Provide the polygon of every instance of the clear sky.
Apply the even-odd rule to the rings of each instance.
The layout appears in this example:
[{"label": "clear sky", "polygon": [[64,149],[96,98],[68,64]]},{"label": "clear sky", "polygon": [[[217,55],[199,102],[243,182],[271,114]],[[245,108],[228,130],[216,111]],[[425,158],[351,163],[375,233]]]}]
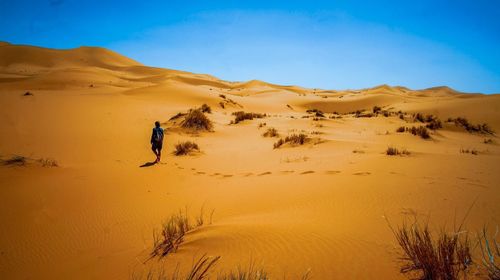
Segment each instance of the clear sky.
[{"label": "clear sky", "polygon": [[57,48],[71,48],[83,45],[109,48],[148,65],[211,74],[226,80],[238,81],[258,79],[281,84],[292,84],[315,88],[341,89],[370,87],[381,84],[401,85],[416,89],[444,85],[466,92],[500,93],[500,1],[487,0],[353,1],[342,0],[320,1],[213,1],[203,0],[163,1],[31,0],[0,0],[0,41]]}]

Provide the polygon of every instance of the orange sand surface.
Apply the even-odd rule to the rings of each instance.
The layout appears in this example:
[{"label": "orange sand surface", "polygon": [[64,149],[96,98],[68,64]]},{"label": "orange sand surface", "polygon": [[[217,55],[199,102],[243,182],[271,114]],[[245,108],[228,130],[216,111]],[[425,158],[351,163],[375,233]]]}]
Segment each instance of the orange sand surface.
[{"label": "orange sand surface", "polygon": [[[452,226],[476,200],[466,222],[467,230],[476,231],[484,225],[500,225],[500,148],[497,136],[468,132],[445,119],[465,116],[471,123],[486,123],[495,131],[500,131],[500,95],[464,94],[445,87],[416,90],[385,85],[369,89],[334,91],[275,85],[260,81],[228,82],[206,75],[148,67],[106,49],[85,47],[68,50],[56,50],[0,43],[0,157],[5,160],[17,154],[32,159],[49,158],[57,161],[58,167],[44,167],[34,159],[23,166],[0,165],[0,279],[128,279],[134,273],[160,267],[185,269],[200,255],[221,256],[216,272],[254,263],[268,271],[273,279],[296,279],[309,270],[312,279],[406,279],[399,272],[399,250],[384,216],[397,225],[406,217],[416,216],[430,220],[431,227]],[[214,210],[213,222],[189,232],[177,251],[160,260],[154,259],[145,263],[152,246],[153,230],[171,215],[185,208],[194,216],[203,208],[208,212]],[[195,134],[175,129],[169,119],[176,114],[205,104],[212,108],[213,131]],[[415,125],[410,114],[417,113],[437,115],[445,125],[442,130],[430,131],[431,138],[426,140],[408,133],[396,133],[398,127]],[[139,167],[155,159],[148,140],[155,120],[161,121],[166,130],[162,163],[147,167]],[[273,149],[276,139],[261,136],[270,127],[275,127],[282,136],[302,132],[313,139],[302,146]],[[366,109],[370,113],[374,105],[391,112],[406,112],[404,121],[396,115],[359,118],[349,112]],[[189,156],[173,156],[174,145],[186,139],[199,144],[201,152]],[[235,111],[265,113],[268,117],[230,124]],[[410,156],[389,156],[384,153],[388,146],[407,149]],[[320,109],[327,117],[315,121],[307,109]],[[461,149],[477,150],[479,154],[462,153]],[[32,96],[22,96],[28,90]]]}]

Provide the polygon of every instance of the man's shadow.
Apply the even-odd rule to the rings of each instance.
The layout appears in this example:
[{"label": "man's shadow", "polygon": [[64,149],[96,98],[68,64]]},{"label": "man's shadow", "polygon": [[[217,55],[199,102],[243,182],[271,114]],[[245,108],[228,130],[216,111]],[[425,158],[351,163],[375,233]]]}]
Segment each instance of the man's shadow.
[{"label": "man's shadow", "polygon": [[141,168],[145,167],[149,167],[154,165],[158,162],[154,161],[151,161],[153,162],[147,162],[140,166]]}]

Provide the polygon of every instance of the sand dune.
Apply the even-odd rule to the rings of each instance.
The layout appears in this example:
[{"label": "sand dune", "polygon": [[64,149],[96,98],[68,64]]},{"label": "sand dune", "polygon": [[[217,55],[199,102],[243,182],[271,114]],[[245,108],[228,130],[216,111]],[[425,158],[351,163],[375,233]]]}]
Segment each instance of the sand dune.
[{"label": "sand dune", "polygon": [[[248,266],[252,261],[266,269],[273,278],[297,279],[309,269],[313,279],[406,279],[399,272],[398,249],[384,217],[390,217],[395,224],[412,215],[430,219],[434,228],[451,224],[455,216],[462,217],[470,205],[477,199],[467,220],[467,228],[474,232],[486,224],[500,224],[499,141],[496,135],[478,132],[470,133],[447,118],[466,117],[472,125],[486,123],[493,131],[500,132],[500,95],[465,94],[446,87],[418,90],[386,85],[357,90],[328,90],[276,85],[261,81],[229,82],[209,75],[149,67],[105,49],[85,47],[68,50],[58,50],[0,43],[0,157],[4,162],[16,155],[27,157],[26,163],[0,165],[0,279],[126,279],[136,272],[161,267],[171,271],[179,264],[182,271],[191,265],[193,258],[205,254],[222,256],[216,271],[225,271],[238,265]],[[215,210],[212,223],[188,233],[179,250],[163,259],[145,262],[152,247],[152,233],[168,216],[187,207],[192,217],[202,208]],[[205,115],[213,122],[213,131],[200,133],[171,129],[169,118],[206,103],[213,111]],[[397,127],[426,125],[413,119],[413,113],[431,114],[440,118],[444,128],[429,131],[430,139],[425,140],[410,133],[396,133]],[[162,163],[143,168],[138,167],[155,159],[149,148],[150,130],[157,119],[167,127]],[[282,136],[302,133],[312,140],[303,145],[288,145],[272,149],[279,138],[261,136],[271,126]],[[185,140],[196,141],[202,152],[189,156],[173,156],[174,145]],[[235,111],[263,113],[267,116],[230,125]],[[409,156],[388,156],[384,153],[389,145],[411,151]],[[43,166],[41,159],[54,159],[59,167]],[[359,117],[373,112],[373,106],[381,106],[381,113],[369,117]],[[321,110],[325,118],[305,111],[311,109]],[[463,153],[463,149],[475,150],[479,154]]]}]

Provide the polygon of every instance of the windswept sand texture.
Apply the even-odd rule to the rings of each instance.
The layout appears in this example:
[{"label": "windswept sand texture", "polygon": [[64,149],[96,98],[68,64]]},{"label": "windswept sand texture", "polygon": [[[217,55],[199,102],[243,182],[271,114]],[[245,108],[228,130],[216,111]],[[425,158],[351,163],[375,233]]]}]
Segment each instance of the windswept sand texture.
[{"label": "windswept sand texture", "polygon": [[[430,220],[434,228],[445,225],[452,226],[455,216],[461,218],[477,198],[465,226],[474,231],[485,225],[500,225],[500,138],[487,134],[469,133],[445,119],[465,116],[471,123],[486,123],[495,131],[500,132],[500,95],[465,94],[443,87],[415,91],[402,87],[381,86],[369,89],[338,91],[274,85],[259,81],[229,82],[205,75],[148,67],[106,49],[85,47],[69,50],[56,50],[0,43],[0,156],[4,160],[18,154],[32,159],[51,158],[57,161],[58,167],[45,167],[36,160],[28,161],[24,166],[0,165],[0,279],[128,279],[132,273],[162,266],[172,270],[179,262],[181,271],[191,265],[193,259],[204,254],[221,256],[216,272],[252,262],[264,267],[274,279],[296,279],[309,269],[313,279],[406,279],[399,273],[398,248],[383,216],[396,224],[413,215]],[[190,232],[178,251],[159,261],[155,258],[144,264],[152,247],[152,232],[170,215],[186,207],[194,218],[202,206],[208,211],[215,209],[213,223]],[[177,113],[200,107],[204,102],[212,108],[213,131],[194,134],[176,129],[169,119]],[[397,127],[422,125],[412,121],[411,113],[438,115],[445,128],[430,132],[431,139],[426,140],[408,133],[396,133]],[[155,159],[148,142],[154,120],[160,120],[167,128],[162,163],[144,168],[138,167]],[[283,137],[301,132],[312,138],[303,145],[272,148],[278,138],[261,136],[271,126]],[[371,112],[374,105],[391,112],[408,112],[403,121],[398,115],[357,118],[348,112],[365,109]],[[202,152],[180,157],[172,155],[175,144],[186,140],[196,141]],[[266,113],[267,117],[229,125],[235,111]],[[384,153],[389,145],[410,151],[410,156],[389,156]],[[326,118],[315,121],[307,109],[320,109]],[[474,149],[480,154],[461,153],[460,149]],[[23,96],[28,91],[33,95]]]}]

